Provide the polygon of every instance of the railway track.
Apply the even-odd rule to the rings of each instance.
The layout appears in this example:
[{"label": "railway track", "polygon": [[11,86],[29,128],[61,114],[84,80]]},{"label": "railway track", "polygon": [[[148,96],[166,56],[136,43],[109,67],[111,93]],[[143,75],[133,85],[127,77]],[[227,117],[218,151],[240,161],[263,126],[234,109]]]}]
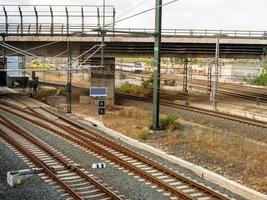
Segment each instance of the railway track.
[{"label": "railway track", "polygon": [[[229,96],[244,99],[262,103],[267,103],[267,95],[265,90],[261,88],[261,90],[253,88],[253,89],[248,87],[244,88],[244,86],[238,86],[234,84],[227,83],[219,83],[218,93],[227,96]],[[195,89],[201,90],[206,92],[207,90],[207,85],[206,87],[207,81],[203,80],[194,79],[192,86]],[[182,86],[183,82],[182,77],[178,76],[163,75],[161,80],[175,80],[175,82]],[[151,76],[144,75],[130,74],[130,76],[137,77],[141,77],[148,78]]]},{"label": "railway track", "polygon": [[226,200],[231,199],[200,183],[191,180],[183,176],[179,175],[179,173],[159,164],[156,162],[119,144],[112,140],[90,129],[72,121],[65,117],[46,108],[41,107],[37,109],[27,108],[29,109],[24,109],[9,103],[2,101],[0,106],[0,110],[16,116],[34,125],[47,130],[51,133],[63,138],[84,148],[96,154],[125,169],[129,172],[141,178],[152,185],[152,187],[156,187],[163,191],[172,199],[198,200],[219,199]]},{"label": "railway track", "polygon": [[118,195],[113,192],[107,187],[94,178],[88,172],[83,169],[81,169],[68,159],[67,159],[47,145],[20,127],[9,120],[1,114],[0,117],[0,123],[3,127],[0,127],[0,136],[2,138],[21,152],[39,167],[43,169],[44,173],[50,177],[54,181],[64,189],[66,193],[63,196],[67,199],[71,199],[80,200],[84,199],[97,200],[112,200],[110,199],[122,200],[122,198]]},{"label": "railway track", "polygon": [[[171,102],[172,101],[161,100],[160,103],[162,105],[182,110],[198,113],[203,115],[207,115],[218,118],[232,121],[244,124],[261,128],[267,129],[267,123],[262,121],[257,120],[253,120],[248,118],[243,117],[225,113],[218,112],[210,110],[207,110],[202,108],[198,108],[190,106],[181,105]],[[116,93],[116,96],[140,101],[152,103],[152,98],[129,95],[129,94]]]}]

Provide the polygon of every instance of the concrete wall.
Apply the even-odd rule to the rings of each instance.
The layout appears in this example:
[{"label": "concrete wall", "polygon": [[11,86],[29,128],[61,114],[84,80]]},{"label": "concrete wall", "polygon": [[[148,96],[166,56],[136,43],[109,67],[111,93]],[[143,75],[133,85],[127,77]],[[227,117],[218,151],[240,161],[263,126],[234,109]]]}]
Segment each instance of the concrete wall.
[{"label": "concrete wall", "polygon": [[237,79],[242,79],[243,77],[256,76],[260,74],[260,65],[256,63],[245,63],[243,64],[232,64],[232,75],[237,77]]},{"label": "concrete wall", "polygon": [[[243,62],[242,64],[241,60],[239,63],[231,62],[227,62],[219,66],[219,77],[220,81],[227,80],[231,80],[229,79],[236,80],[243,80],[244,78],[248,78],[259,75],[261,73],[260,62],[254,61],[256,62]],[[207,77],[208,74],[208,66],[205,66],[204,68],[204,72]],[[212,72],[214,75],[215,68],[216,67],[212,66]]]}]

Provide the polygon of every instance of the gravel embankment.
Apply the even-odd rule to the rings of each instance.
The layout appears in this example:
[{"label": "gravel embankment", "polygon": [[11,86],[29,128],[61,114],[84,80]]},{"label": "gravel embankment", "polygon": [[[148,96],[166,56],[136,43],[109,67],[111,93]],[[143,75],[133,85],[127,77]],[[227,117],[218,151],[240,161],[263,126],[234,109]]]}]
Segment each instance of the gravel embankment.
[{"label": "gravel embankment", "polygon": [[97,177],[102,180],[110,186],[111,186],[121,194],[125,196],[128,199],[135,200],[139,200],[143,199],[148,200],[166,200],[171,198],[164,196],[162,192],[158,192],[156,189],[152,189],[149,185],[145,184],[145,182],[137,181],[137,179],[125,172],[110,164],[107,164],[107,168],[103,169],[92,169],[91,167],[93,163],[104,162],[95,156],[89,154],[83,150],[67,142],[61,138],[57,137],[42,129],[35,127],[21,119],[5,112],[3,112],[8,118],[25,128],[45,142],[61,152],[62,153],[67,156],[75,162],[80,164],[86,169]]},{"label": "gravel embankment", "polygon": [[8,185],[6,181],[6,175],[7,171],[11,171],[25,169],[29,168],[23,160],[19,157],[10,149],[3,143],[0,138],[0,200],[20,200],[24,199],[31,200],[61,200],[58,193],[56,189],[43,181],[37,174],[24,181],[22,185],[17,186],[13,188]]}]

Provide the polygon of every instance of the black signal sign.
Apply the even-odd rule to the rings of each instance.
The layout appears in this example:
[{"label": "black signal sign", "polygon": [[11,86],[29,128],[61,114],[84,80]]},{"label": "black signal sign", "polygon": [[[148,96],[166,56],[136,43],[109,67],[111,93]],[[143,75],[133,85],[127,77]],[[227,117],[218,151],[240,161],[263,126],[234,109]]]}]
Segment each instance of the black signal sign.
[{"label": "black signal sign", "polygon": [[105,107],[105,100],[99,100],[98,105],[99,109],[101,107]]}]

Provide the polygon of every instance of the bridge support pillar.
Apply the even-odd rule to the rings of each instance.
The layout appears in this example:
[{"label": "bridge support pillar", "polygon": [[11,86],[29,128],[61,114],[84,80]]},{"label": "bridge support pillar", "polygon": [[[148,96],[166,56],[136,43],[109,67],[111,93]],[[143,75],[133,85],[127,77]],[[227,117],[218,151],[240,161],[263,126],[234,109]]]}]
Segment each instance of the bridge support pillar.
[{"label": "bridge support pillar", "polygon": [[114,105],[114,101],[115,81],[115,58],[113,57],[105,57],[104,60],[104,67],[99,67],[101,62],[101,58],[99,57],[94,57],[89,60],[89,64],[93,66],[98,66],[96,67],[91,68],[91,87],[107,87],[108,94],[107,97],[107,105]]}]

